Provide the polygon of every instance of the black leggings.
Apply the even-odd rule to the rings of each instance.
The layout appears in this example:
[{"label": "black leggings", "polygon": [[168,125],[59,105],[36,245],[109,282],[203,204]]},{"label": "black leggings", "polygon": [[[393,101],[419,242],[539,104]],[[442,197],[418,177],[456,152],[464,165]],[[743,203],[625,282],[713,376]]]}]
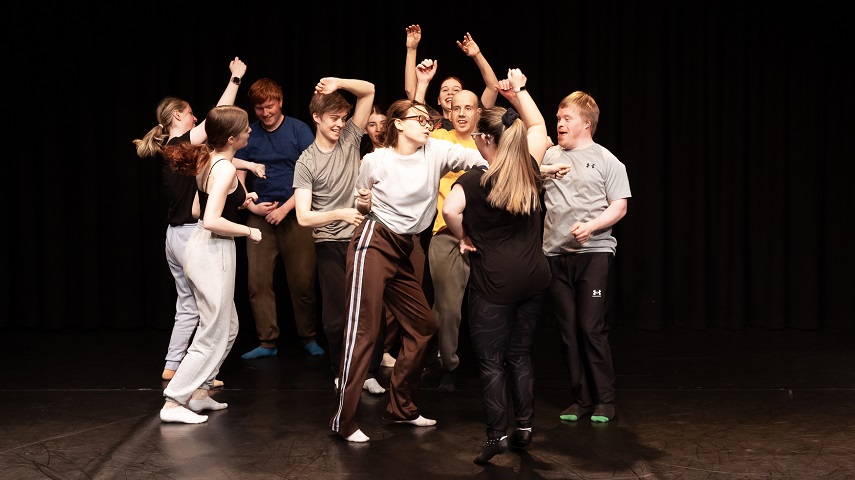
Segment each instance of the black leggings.
[{"label": "black leggings", "polygon": [[531,359],[531,351],[537,324],[544,312],[547,295],[546,290],[524,300],[512,303],[500,304],[490,302],[476,292],[469,290],[468,315],[471,341],[479,360],[479,367],[488,438],[500,438],[507,433],[508,392],[511,396],[517,427],[526,428],[531,427],[534,414],[534,371]]}]

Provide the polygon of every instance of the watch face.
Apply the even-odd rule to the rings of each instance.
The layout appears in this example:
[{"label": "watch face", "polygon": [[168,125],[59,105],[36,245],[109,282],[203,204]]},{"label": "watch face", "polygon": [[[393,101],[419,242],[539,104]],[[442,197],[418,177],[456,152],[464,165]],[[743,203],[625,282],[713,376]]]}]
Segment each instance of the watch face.
[{"label": "watch face", "polygon": [[241,79],[240,78],[235,76],[235,77],[232,78],[232,83],[236,84],[234,85],[239,85],[241,83]]}]

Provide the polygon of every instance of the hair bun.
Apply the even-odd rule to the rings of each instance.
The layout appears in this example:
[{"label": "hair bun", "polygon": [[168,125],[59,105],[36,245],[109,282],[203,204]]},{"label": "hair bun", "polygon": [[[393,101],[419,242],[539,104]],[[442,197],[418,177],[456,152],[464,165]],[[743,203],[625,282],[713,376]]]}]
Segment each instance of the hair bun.
[{"label": "hair bun", "polygon": [[507,109],[507,111],[503,114],[502,118],[502,122],[505,128],[507,128],[511,126],[515,120],[520,118],[519,114],[511,107]]}]

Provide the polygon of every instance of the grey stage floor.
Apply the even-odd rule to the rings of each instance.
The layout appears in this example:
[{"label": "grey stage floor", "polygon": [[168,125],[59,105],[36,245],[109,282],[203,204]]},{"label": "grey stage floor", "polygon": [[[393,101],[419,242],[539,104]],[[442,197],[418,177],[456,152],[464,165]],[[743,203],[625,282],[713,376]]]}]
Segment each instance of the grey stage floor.
[{"label": "grey stage floor", "polygon": [[[651,332],[618,326],[611,335],[617,373],[617,417],[608,424],[560,421],[558,415],[571,400],[555,326],[546,321],[540,328],[535,354],[538,382],[533,442],[528,449],[499,455],[486,467],[472,464],[484,437],[479,383],[467,339],[462,333],[458,392],[437,392],[438,376],[428,369],[422,385],[421,412],[439,421],[436,427],[423,428],[387,423],[380,418],[387,398],[363,392],[360,426],[372,440],[366,444],[348,444],[327,428],[335,397],[326,357],[311,357],[294,341],[281,346],[279,357],[244,362],[239,355],[256,345],[252,334],[242,331],[219,376],[226,385],[214,398],[230,403],[228,410],[212,413],[208,422],[200,425],[163,424],[158,420],[163,384],[159,378],[169,332],[156,330],[40,331],[7,330],[0,332],[0,479],[359,479],[486,478],[567,479],[855,479],[855,330],[771,331],[765,329]],[[383,370],[380,383],[387,384],[389,371]]]}]

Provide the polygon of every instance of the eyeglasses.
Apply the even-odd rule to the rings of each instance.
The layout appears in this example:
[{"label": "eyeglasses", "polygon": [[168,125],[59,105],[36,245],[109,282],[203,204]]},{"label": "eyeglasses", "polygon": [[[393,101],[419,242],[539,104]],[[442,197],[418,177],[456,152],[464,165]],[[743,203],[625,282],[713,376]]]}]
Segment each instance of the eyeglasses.
[{"label": "eyeglasses", "polygon": [[432,130],[437,122],[434,118],[428,116],[422,115],[418,115],[416,116],[410,116],[402,117],[401,120],[412,119],[416,119],[421,126],[430,126]]},{"label": "eyeglasses", "polygon": [[482,132],[471,132],[470,134],[473,140],[478,136],[485,136],[483,137],[488,138],[492,135]]}]

